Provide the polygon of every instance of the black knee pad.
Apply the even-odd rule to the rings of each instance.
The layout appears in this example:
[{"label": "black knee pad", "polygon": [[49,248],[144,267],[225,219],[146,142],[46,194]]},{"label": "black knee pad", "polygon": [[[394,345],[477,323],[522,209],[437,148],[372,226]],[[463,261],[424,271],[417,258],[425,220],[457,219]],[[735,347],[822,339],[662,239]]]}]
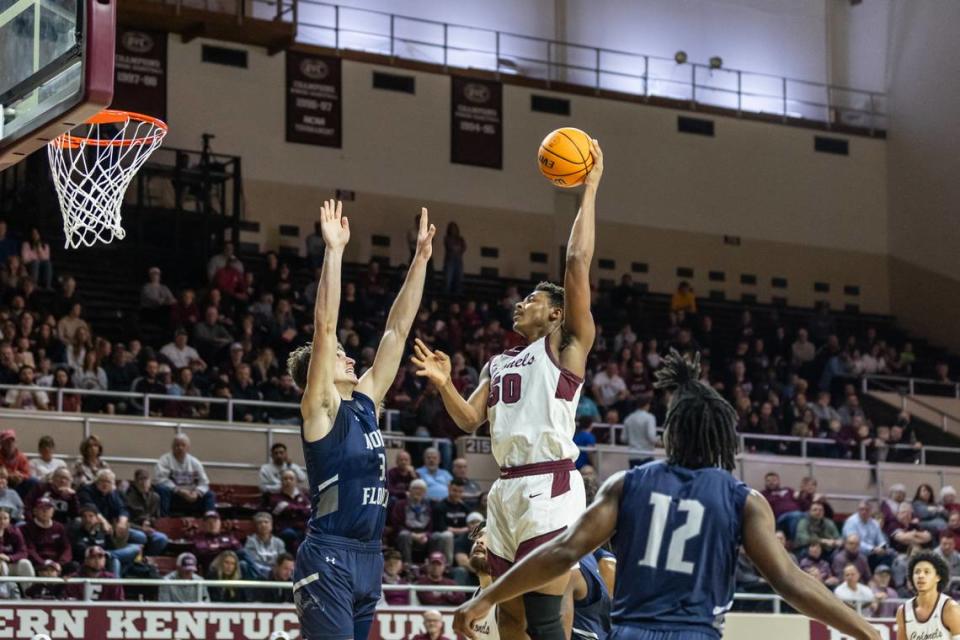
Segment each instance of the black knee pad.
[{"label": "black knee pad", "polygon": [[525,593],[523,598],[526,620],[526,631],[532,640],[565,640],[564,632],[561,615],[562,596],[537,593]]}]

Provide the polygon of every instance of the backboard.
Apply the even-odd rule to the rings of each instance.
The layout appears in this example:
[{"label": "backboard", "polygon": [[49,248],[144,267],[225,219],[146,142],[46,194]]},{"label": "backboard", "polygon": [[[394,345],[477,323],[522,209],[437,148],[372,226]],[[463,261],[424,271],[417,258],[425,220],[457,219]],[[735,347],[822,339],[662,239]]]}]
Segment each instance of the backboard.
[{"label": "backboard", "polygon": [[109,106],[113,93],[116,17],[116,0],[0,0],[0,164],[0,171],[18,162],[56,137]]}]

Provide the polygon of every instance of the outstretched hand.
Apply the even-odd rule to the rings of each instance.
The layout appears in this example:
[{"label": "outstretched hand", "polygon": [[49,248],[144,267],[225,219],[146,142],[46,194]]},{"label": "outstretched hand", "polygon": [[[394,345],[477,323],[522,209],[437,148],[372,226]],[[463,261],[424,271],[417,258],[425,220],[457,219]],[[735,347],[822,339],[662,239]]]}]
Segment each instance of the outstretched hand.
[{"label": "outstretched hand", "polygon": [[428,209],[422,206],[419,218],[419,227],[417,239],[417,244],[416,255],[426,261],[430,259],[432,255],[432,242],[436,232],[436,227],[429,223]]},{"label": "outstretched hand", "polygon": [[321,216],[320,220],[322,237],[327,248],[336,249],[345,247],[350,240],[350,232],[348,218],[342,215],[342,202],[331,199],[324,202],[321,209]]},{"label": "outstretched hand", "polygon": [[603,160],[603,154],[598,142],[596,139],[590,139],[590,151],[594,161],[594,165],[587,174],[584,181],[585,185],[596,188],[600,181],[604,169]]},{"label": "outstretched hand", "polygon": [[439,350],[433,351],[421,340],[417,338],[414,345],[414,354],[411,358],[411,362],[417,367],[416,376],[425,377],[438,387],[442,387],[450,381],[452,368],[451,361],[448,355]]}]

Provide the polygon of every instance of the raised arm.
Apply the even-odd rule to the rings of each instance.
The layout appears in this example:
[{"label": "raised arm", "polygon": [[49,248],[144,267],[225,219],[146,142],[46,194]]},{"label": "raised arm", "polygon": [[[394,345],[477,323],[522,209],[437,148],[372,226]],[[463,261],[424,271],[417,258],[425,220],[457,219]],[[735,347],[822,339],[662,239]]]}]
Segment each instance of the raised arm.
[{"label": "raised arm", "polygon": [[321,229],[326,248],[314,311],[314,333],[306,386],[301,402],[301,408],[304,419],[304,437],[309,442],[321,439],[329,432],[340,403],[340,397],[334,384],[335,364],[337,353],[337,323],[341,293],[341,274],[343,253],[350,236],[348,219],[342,215],[342,202],[329,200],[324,202],[321,211]]},{"label": "raised arm", "polygon": [[370,397],[378,407],[395,379],[403,354],[406,341],[420,305],[424,286],[427,265],[432,254],[432,243],[436,230],[435,226],[429,223],[427,208],[422,208],[420,217],[416,252],[412,260],[404,282],[391,308],[381,340],[372,366],[361,378],[357,387],[358,391]]},{"label": "raised arm", "polygon": [[863,618],[852,609],[844,604],[819,581],[803,571],[788,557],[787,553],[775,536],[775,522],[771,508],[765,499],[755,489],[746,500],[743,516],[743,540],[747,555],[774,590],[784,598],[789,604],[802,613],[859,640],[879,640],[879,633]]},{"label": "raised arm", "polygon": [[562,365],[579,375],[584,373],[587,356],[595,338],[595,327],[590,308],[591,302],[590,269],[595,247],[595,203],[598,187],[603,170],[603,154],[596,140],[591,140],[591,151],[595,164],[587,175],[580,209],[574,222],[567,245],[564,284],[565,294],[563,327],[567,343],[560,355]]},{"label": "raised arm", "polygon": [[473,631],[473,622],[484,617],[494,605],[531,591],[567,573],[581,557],[593,551],[613,535],[616,529],[624,472],[619,472],[607,480],[600,489],[593,503],[581,516],[575,524],[555,539],[540,547],[513,567],[499,579],[457,610],[454,621],[455,631],[472,639],[476,637]]},{"label": "raised arm", "polygon": [[419,338],[415,340],[414,353],[410,360],[418,367],[415,375],[426,378],[438,388],[445,408],[456,425],[466,433],[474,433],[487,419],[487,400],[490,389],[489,365],[485,365],[480,373],[477,387],[468,399],[464,399],[454,385],[451,376],[451,360],[443,351],[433,351]]}]

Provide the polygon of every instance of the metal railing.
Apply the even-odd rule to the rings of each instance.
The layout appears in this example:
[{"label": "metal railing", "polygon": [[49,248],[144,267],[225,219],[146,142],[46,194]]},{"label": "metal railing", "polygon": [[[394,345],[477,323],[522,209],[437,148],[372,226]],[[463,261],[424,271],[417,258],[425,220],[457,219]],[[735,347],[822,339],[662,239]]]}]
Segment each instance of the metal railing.
[{"label": "metal railing", "polygon": [[[197,589],[197,603],[201,601],[204,589],[216,588],[239,588],[285,590],[293,588],[293,583],[249,580],[165,579],[133,579],[68,577],[64,578],[44,577],[6,576],[3,580],[19,584],[50,584],[64,586],[71,584],[82,584],[84,589],[82,602],[94,602],[92,585],[109,585],[154,587],[189,586]],[[382,584],[383,591],[398,592],[403,591],[413,595],[420,592],[451,592],[471,594],[476,590],[476,586],[434,585],[420,585],[408,584],[398,585]],[[772,606],[772,613],[779,614],[783,611],[784,599],[777,594],[743,593],[739,592],[734,594],[734,602],[769,602]],[[862,612],[864,603],[850,601],[850,603],[858,612]],[[891,599],[884,601],[897,604],[909,602],[909,599]],[[953,578],[951,585],[958,582],[960,578]]]},{"label": "metal railing", "polygon": [[297,25],[296,41],[338,50],[354,50],[452,68],[485,70],[498,75],[519,76],[586,87],[598,92],[609,91],[649,98],[663,98],[687,103],[694,108],[700,105],[728,109],[739,114],[746,112],[771,115],[783,121],[805,120],[856,127],[874,132],[888,127],[885,93],[763,73],[714,66],[643,53],[598,47],[539,37],[335,4],[318,0],[245,0],[182,0],[156,0],[168,4],[197,7],[237,15],[238,22],[248,15],[264,19],[290,21]]},{"label": "metal railing", "polygon": [[[126,414],[151,418],[151,408],[156,409],[158,404],[164,405],[182,403],[197,405],[225,405],[225,419],[219,422],[251,424],[245,421],[235,421],[236,406],[282,409],[299,412],[301,406],[297,403],[293,403],[200,396],[182,396],[159,394],[117,391],[108,391],[29,385],[12,385],[0,384],[0,392],[6,393],[11,390],[26,392],[43,392],[53,397],[53,403],[50,409],[62,414],[64,405],[64,398],[69,396],[111,398],[133,400],[139,403],[136,414]],[[383,409],[380,414],[383,431],[392,431],[400,412],[394,409]]]},{"label": "metal railing", "polygon": [[[865,394],[872,390],[898,394],[900,401],[900,411],[909,411],[908,401],[939,416],[939,426],[944,431],[948,431],[950,420],[960,425],[960,417],[950,413],[926,401],[919,399],[917,395],[925,395],[960,399],[960,383],[945,383],[934,380],[920,378],[883,375],[869,375],[861,377],[861,392]],[[918,394],[917,390],[918,386],[925,389],[928,393]],[[944,391],[947,393],[929,393],[930,390],[937,391]]]}]

